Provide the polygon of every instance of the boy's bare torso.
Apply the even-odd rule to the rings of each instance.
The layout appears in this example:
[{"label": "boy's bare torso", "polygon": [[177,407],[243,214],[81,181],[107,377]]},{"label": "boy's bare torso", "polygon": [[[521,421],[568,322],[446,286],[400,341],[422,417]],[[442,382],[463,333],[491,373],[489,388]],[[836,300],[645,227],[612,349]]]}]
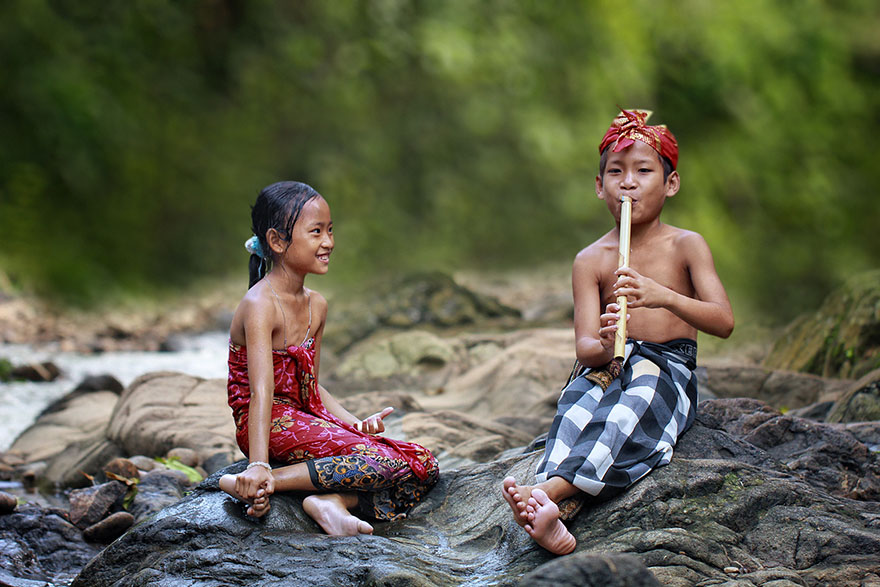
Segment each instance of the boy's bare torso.
[{"label": "boy's bare torso", "polygon": [[[647,233],[633,237],[630,255],[630,266],[639,273],[674,291],[691,298],[697,297],[688,266],[687,257],[687,238],[695,233],[660,223]],[[627,336],[634,339],[661,343],[680,338],[696,339],[697,330],[668,310],[660,308],[630,308],[627,326]],[[615,273],[619,264],[618,232],[615,228],[587,248],[595,268],[601,303],[600,311],[604,312],[607,305],[617,301],[613,293],[617,277]]]}]

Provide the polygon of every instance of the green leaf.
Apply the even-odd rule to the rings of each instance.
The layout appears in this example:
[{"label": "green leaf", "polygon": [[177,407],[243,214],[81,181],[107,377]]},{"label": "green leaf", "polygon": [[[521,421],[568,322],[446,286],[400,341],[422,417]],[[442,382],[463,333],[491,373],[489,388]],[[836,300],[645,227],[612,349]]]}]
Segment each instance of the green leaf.
[{"label": "green leaf", "polygon": [[170,469],[176,470],[184,472],[192,483],[197,483],[203,480],[204,477],[197,471],[193,468],[182,463],[179,458],[173,457],[166,459],[157,456],[156,460]]}]

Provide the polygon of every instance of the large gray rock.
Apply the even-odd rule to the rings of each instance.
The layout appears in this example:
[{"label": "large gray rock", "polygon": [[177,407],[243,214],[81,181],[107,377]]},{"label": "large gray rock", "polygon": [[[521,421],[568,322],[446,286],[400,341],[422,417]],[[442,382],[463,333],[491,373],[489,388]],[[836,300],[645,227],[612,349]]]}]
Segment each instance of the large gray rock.
[{"label": "large gray rock", "polygon": [[[606,585],[653,584],[645,573],[627,570],[613,571],[616,554],[634,555],[662,585],[726,584],[749,585],[819,584],[856,585],[876,580],[880,550],[880,519],[877,501],[830,496],[822,481],[814,483],[812,473],[802,477],[783,463],[802,453],[802,444],[780,444],[773,455],[744,439],[761,426],[752,420],[748,432],[742,422],[757,408],[766,423],[782,416],[757,404],[728,402],[714,409],[711,401],[700,405],[706,414],[680,442],[671,465],[659,469],[615,499],[584,508],[569,526],[579,543],[575,555],[559,560],[535,545],[513,521],[499,489],[506,474],[530,481],[539,452],[443,472],[437,486],[405,521],[377,525],[375,536],[326,537],[302,511],[300,496],[274,495],[273,509],[262,522],[248,519],[239,505],[216,488],[219,473],[201,484],[192,494],[129,531],[88,564],[74,584],[80,586],[159,584],[214,585],[449,585],[472,584],[514,585],[531,577],[550,576],[603,568],[608,577]],[[835,426],[817,424],[803,431],[804,443],[817,442]],[[867,470],[877,466],[877,454],[859,453]],[[609,555],[598,560],[589,553]]]},{"label": "large gray rock", "polygon": [[172,449],[188,448],[196,452],[198,461],[216,470],[243,457],[234,439],[234,425],[227,402],[225,379],[205,379],[174,372],[156,372],[139,377],[119,394],[114,391],[90,391],[79,388],[51,406],[15,440],[10,450],[26,463],[42,463],[38,482],[61,487],[84,487],[90,482],[82,473],[94,476],[112,459],[133,455],[165,456]]},{"label": "large gray rock", "polygon": [[106,433],[107,439],[123,449],[126,455],[162,456],[175,447],[193,448],[204,461],[218,452],[229,454],[230,462],[242,456],[234,440],[235,428],[227,402],[225,379],[206,379],[178,373],[158,372],[139,377],[126,388],[115,407]]},{"label": "large gray rock", "polygon": [[802,408],[822,402],[836,400],[851,387],[852,382],[848,380],[782,370],[775,370],[755,365],[716,363],[710,360],[705,362],[698,371],[699,391],[701,397],[732,398],[756,398],[780,409],[790,410]]}]

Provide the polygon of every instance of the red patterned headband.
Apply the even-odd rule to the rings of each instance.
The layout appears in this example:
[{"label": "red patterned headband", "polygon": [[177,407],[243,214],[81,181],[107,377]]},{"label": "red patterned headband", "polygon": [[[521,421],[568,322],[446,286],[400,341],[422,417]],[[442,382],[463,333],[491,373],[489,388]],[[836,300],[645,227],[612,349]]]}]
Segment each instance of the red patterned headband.
[{"label": "red patterned headband", "polygon": [[613,152],[619,152],[633,144],[636,139],[643,142],[671,161],[674,170],[677,166],[678,156],[678,145],[674,136],[665,125],[647,125],[646,121],[651,116],[651,111],[639,110],[626,110],[622,109],[620,114],[616,117],[600,143],[599,150],[600,154],[611,144],[617,141],[617,145],[613,148]]}]

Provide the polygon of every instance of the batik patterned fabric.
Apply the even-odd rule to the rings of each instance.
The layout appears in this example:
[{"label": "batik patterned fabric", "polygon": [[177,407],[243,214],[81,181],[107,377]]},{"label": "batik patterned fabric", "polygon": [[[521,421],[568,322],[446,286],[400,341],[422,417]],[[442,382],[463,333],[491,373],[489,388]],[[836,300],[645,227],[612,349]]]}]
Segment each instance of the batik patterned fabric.
[{"label": "batik patterned fabric", "polygon": [[616,117],[604,136],[599,146],[600,155],[610,144],[617,143],[612,152],[619,152],[632,145],[635,140],[643,142],[655,150],[662,156],[669,159],[674,170],[677,166],[678,156],[678,145],[674,136],[665,125],[647,125],[647,119],[652,115],[651,111],[641,110],[621,110],[620,114]]},{"label": "batik patterned fabric", "polygon": [[555,476],[561,477],[589,495],[604,499],[620,492],[646,475],[655,468],[670,463],[677,439],[693,424],[697,399],[696,362],[696,342],[689,339],[679,339],[663,344],[628,340],[622,372],[603,390],[603,384],[589,380],[590,369],[586,369],[572,380],[561,393],[557,412],[548,435],[544,455],[537,468],[536,476],[539,483]]},{"label": "batik patterned fabric", "polygon": [[[275,386],[271,416],[269,447],[269,460],[286,464],[309,462],[310,473],[316,486],[327,491],[357,491],[363,514],[379,520],[393,520],[404,514],[426,494],[439,478],[438,462],[429,451],[420,445],[363,433],[329,413],[321,400],[314,371],[314,357],[313,338],[300,345],[273,351]],[[230,345],[229,357],[228,398],[236,426],[236,440],[243,453],[248,455],[248,409],[250,397],[246,348]]]}]

